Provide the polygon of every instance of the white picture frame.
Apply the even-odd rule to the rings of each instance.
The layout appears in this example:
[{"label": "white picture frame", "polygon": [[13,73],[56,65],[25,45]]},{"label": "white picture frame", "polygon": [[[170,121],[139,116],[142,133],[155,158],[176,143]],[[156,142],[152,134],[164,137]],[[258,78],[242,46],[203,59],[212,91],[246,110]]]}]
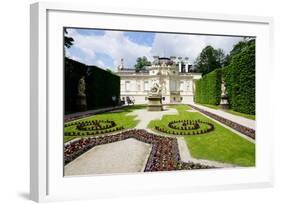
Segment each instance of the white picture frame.
[{"label": "white picture frame", "polygon": [[[100,198],[105,197],[124,196],[148,194],[157,194],[194,191],[199,191],[273,186],[273,163],[272,156],[273,134],[270,128],[271,114],[265,111],[266,106],[271,106],[267,90],[270,83],[269,78],[272,59],[273,19],[269,17],[245,16],[193,12],[145,10],[117,8],[98,8],[92,4],[43,3],[31,4],[30,27],[30,63],[31,67],[30,100],[31,115],[30,140],[30,198],[35,201],[45,201]],[[63,85],[63,57],[62,30],[63,26],[75,27],[153,31],[167,31],[171,29],[175,32],[227,35],[256,36],[256,91],[257,126],[256,141],[256,167],[252,168],[206,170],[135,174],[109,175],[65,178],[62,173],[63,167]],[[267,65],[268,70],[261,69]]]}]

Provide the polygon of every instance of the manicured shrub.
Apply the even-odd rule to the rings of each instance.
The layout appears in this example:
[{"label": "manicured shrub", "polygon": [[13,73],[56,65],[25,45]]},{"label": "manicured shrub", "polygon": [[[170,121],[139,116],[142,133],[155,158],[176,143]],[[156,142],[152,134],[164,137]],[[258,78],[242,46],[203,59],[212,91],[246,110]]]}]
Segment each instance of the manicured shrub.
[{"label": "manicured shrub", "polygon": [[204,76],[200,79],[196,81],[196,87],[195,91],[194,100],[196,103],[206,104],[217,105],[220,103],[221,93],[221,69],[217,69]]},{"label": "manicured shrub", "polygon": [[255,45],[252,45],[245,48],[244,50],[233,57],[229,66],[223,68],[223,75],[226,82],[226,88],[229,98],[229,102],[232,110],[243,113],[250,114],[255,114]]},{"label": "manicured shrub", "polygon": [[95,109],[101,107],[115,106],[118,102],[117,101],[113,102],[112,97],[115,96],[118,100],[120,96],[120,77],[116,75],[105,70],[99,68],[95,66],[88,66],[88,75],[86,79],[87,86],[86,87],[86,93],[87,97],[88,109]]},{"label": "manicured shrub", "polygon": [[117,99],[114,103],[111,96],[115,96],[118,100],[120,96],[120,77],[110,72],[100,68],[96,66],[88,66],[84,64],[74,60],[65,57],[64,64],[64,85],[65,89],[64,96],[65,114],[80,111],[77,103],[78,83],[82,76],[85,76],[86,87],[87,105],[87,109],[94,109],[102,107],[107,107],[117,105],[118,101]]},{"label": "manicured shrub", "polygon": [[196,81],[196,87],[195,91],[194,100],[196,103],[216,105],[220,104],[221,92],[221,78],[225,79],[226,89],[230,106],[231,109],[238,112],[255,115],[255,44],[251,44],[243,49],[232,57],[231,61],[229,65],[221,69],[217,69],[206,75],[201,79]]}]

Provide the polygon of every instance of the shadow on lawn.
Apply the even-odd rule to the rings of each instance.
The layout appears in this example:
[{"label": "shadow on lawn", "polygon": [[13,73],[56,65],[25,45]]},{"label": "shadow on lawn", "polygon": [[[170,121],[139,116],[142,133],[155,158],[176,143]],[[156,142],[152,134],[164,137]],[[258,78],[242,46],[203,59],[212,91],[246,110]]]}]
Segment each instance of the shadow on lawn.
[{"label": "shadow on lawn", "polygon": [[148,107],[145,105],[130,105],[119,109],[106,112],[97,114],[97,115],[102,114],[102,115],[111,114],[116,114],[121,113],[128,112],[128,113],[133,111],[135,110],[142,109]]}]

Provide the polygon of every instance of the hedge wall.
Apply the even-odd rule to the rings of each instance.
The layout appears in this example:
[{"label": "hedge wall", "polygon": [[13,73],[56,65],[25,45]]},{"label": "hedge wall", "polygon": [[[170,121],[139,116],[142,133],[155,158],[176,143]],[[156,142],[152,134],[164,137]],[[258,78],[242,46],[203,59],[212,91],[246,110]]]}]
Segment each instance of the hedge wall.
[{"label": "hedge wall", "polygon": [[[87,101],[89,110],[90,109],[96,109],[94,108],[113,106],[117,104],[120,97],[120,77],[107,71],[106,71],[95,66],[90,66],[89,65],[88,76],[86,80],[87,85],[86,89]],[[116,96],[116,101],[114,102],[113,103],[112,96]]]},{"label": "hedge wall", "polygon": [[194,101],[197,103],[206,104],[217,105],[220,103],[221,91],[221,73],[222,75],[221,69],[217,69],[205,75],[200,79],[195,82],[196,86],[195,87],[195,94]]},{"label": "hedge wall", "polygon": [[64,100],[65,114],[77,111],[76,99],[78,91],[78,82],[81,77],[86,75],[87,68],[86,65],[68,58],[65,58],[64,65],[65,63],[64,70]]},{"label": "hedge wall", "polygon": [[[88,110],[102,107],[106,107],[113,106],[117,104],[120,97],[120,77],[115,75],[114,74],[95,66],[88,66],[86,65],[68,58],[65,58],[64,75],[64,98],[65,114],[79,111],[76,102],[78,90],[78,82],[81,77],[85,76],[86,87],[87,105]],[[112,100],[112,96],[117,97],[115,102]]]},{"label": "hedge wall", "polygon": [[228,93],[230,105],[232,109],[238,112],[249,114],[255,114],[255,44],[247,47],[238,54],[233,57],[229,66],[223,68],[223,75],[225,79],[226,83],[226,89]]},{"label": "hedge wall", "polygon": [[226,90],[228,94],[230,107],[232,110],[243,113],[255,115],[255,45],[253,44],[246,47],[240,52],[232,57],[230,64],[228,66],[221,69],[217,69],[210,73],[206,75],[201,79],[196,82],[196,86],[194,100],[196,103],[216,105],[220,104],[221,88],[221,75],[225,80],[226,86]]}]

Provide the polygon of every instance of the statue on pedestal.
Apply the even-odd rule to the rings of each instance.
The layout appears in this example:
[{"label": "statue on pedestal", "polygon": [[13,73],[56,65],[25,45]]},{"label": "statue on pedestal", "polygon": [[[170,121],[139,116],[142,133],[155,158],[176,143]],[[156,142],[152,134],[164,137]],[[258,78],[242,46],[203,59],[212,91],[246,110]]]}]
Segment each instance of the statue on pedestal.
[{"label": "statue on pedestal", "polygon": [[224,79],[222,79],[221,86],[221,96],[220,107],[223,109],[229,109],[228,95],[227,93]]},{"label": "statue on pedestal", "polygon": [[86,90],[85,76],[83,76],[79,79],[78,83],[78,87],[77,102],[77,107],[79,111],[83,111],[87,110],[87,106],[85,90]]},{"label": "statue on pedestal", "polygon": [[85,77],[84,76],[79,80],[78,85],[78,96],[86,96],[85,93],[86,86],[84,85],[86,85],[85,82]]},{"label": "statue on pedestal", "polygon": [[162,90],[159,84],[158,83],[154,83],[154,84],[150,91],[150,95],[153,96],[162,96]]},{"label": "statue on pedestal", "polygon": [[162,90],[161,86],[157,83],[154,83],[154,84],[150,91],[148,98],[148,110],[151,111],[161,111],[163,110],[162,99]]}]

